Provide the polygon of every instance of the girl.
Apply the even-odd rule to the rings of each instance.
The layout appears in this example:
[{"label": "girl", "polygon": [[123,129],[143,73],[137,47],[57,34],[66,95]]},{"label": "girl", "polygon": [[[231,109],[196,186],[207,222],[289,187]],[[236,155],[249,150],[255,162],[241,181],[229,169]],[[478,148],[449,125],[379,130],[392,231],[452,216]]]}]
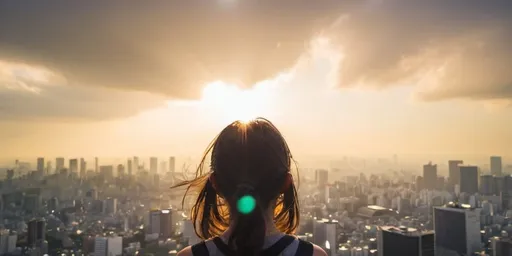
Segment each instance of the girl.
[{"label": "girl", "polygon": [[[293,159],[286,142],[276,127],[269,120],[258,118],[249,122],[236,121],[226,127],[209,146],[198,169],[196,179],[176,185],[176,187],[187,186],[185,197],[191,189],[198,189],[199,193],[191,212],[196,234],[205,241],[185,248],[177,254],[181,256],[226,255],[289,255],[320,256],[327,255],[320,247],[292,236],[299,224],[299,209],[296,190],[290,170]],[[205,157],[211,152],[211,166],[209,172],[204,172]]]}]

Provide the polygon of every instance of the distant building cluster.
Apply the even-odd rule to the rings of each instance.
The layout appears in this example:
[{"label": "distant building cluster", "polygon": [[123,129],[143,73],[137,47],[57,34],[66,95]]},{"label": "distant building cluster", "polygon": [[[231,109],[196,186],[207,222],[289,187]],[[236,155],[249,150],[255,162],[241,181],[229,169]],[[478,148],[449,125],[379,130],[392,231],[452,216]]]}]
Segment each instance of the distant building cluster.
[{"label": "distant building cluster", "polygon": [[[346,158],[333,164],[332,168],[301,168],[299,189],[301,221],[297,235],[302,239],[316,243],[331,256],[405,255],[412,256],[455,255],[512,255],[512,177],[499,156],[490,157],[488,166],[465,165],[463,160],[451,160],[443,165],[428,163],[413,170],[403,170],[395,154],[390,161],[353,160]],[[147,158],[147,166],[142,158],[136,156],[110,165],[94,157],[92,166],[83,158],[56,158],[54,164],[42,157],[36,158],[34,170],[31,163],[16,161],[0,183],[0,255],[174,255],[184,247],[199,242],[188,214],[194,198],[186,198],[181,208],[183,191],[168,188],[186,178],[186,170],[177,170],[175,156],[161,161],[156,157]]]}]

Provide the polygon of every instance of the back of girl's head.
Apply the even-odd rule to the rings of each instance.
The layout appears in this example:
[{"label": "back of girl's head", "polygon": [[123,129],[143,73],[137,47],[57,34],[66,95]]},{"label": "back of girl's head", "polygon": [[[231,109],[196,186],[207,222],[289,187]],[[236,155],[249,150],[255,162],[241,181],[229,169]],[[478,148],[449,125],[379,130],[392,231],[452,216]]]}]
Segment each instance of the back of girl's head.
[{"label": "back of girl's head", "polygon": [[[229,125],[220,133],[207,150],[198,170],[196,179],[177,185],[179,186],[188,185],[187,192],[194,188],[199,188],[199,193],[191,214],[195,229],[198,236],[205,239],[220,235],[231,225],[228,245],[240,255],[252,255],[262,249],[267,228],[265,224],[274,222],[279,231],[286,233],[293,233],[298,225],[299,216],[296,190],[290,175],[290,171],[293,160],[287,145],[284,139],[276,127],[266,119],[259,118],[248,122],[237,121]],[[211,153],[211,168],[205,172],[204,165],[206,158]],[[268,211],[274,210],[274,220],[265,220]],[[239,199],[243,198],[248,200],[248,205],[244,205]],[[252,204],[254,198],[255,205]]]}]

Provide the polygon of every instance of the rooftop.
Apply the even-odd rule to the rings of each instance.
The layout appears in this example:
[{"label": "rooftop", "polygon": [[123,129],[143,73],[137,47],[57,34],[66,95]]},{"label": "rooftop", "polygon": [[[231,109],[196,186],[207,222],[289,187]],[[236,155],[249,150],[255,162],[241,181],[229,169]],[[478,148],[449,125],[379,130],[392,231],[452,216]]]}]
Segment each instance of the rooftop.
[{"label": "rooftop", "polygon": [[403,226],[398,227],[392,226],[381,226],[380,229],[384,231],[391,232],[403,235],[410,236],[420,236],[434,234],[434,231],[424,231],[418,230],[414,228],[411,228]]}]

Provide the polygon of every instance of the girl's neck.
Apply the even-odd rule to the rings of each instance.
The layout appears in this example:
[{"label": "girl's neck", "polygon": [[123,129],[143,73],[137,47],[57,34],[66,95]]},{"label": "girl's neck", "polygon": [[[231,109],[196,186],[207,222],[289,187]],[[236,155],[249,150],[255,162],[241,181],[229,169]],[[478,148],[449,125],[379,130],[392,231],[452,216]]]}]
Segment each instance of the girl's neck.
[{"label": "girl's neck", "polygon": [[[265,216],[265,222],[266,232],[266,236],[269,236],[282,233],[283,232],[279,231],[275,225],[273,217],[274,213],[273,210],[270,210]],[[222,238],[226,238],[226,239],[230,236],[232,228],[233,228],[233,223],[231,223],[227,229],[222,235]]]}]

